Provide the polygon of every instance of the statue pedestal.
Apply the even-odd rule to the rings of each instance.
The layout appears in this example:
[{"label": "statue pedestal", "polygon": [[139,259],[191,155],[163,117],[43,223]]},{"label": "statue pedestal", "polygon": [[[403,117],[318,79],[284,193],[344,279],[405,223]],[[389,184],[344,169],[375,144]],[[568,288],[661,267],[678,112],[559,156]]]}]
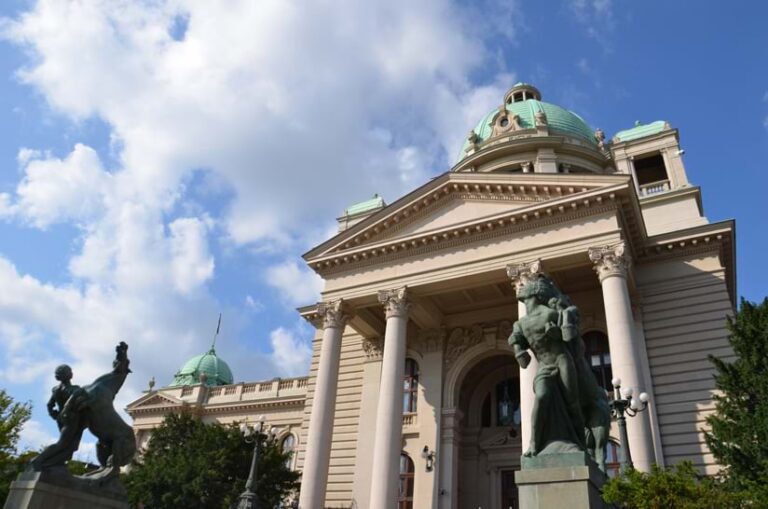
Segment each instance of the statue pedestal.
[{"label": "statue pedestal", "polygon": [[3,509],[128,509],[129,505],[124,495],[115,491],[91,489],[80,489],[76,486],[67,485],[66,478],[58,475],[47,475],[42,473],[24,472],[11,485],[9,495]]},{"label": "statue pedestal", "polygon": [[607,479],[586,452],[545,455],[529,458],[523,457],[521,463],[522,470],[515,472],[515,479],[519,492],[520,509],[546,509],[566,507],[570,509],[606,509],[614,507],[602,501],[599,491]]}]

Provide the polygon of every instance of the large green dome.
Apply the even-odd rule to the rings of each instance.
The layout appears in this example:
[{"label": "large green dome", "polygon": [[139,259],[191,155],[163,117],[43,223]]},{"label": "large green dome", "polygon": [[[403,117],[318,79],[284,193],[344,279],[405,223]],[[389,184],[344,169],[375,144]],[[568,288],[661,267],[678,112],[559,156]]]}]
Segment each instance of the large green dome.
[{"label": "large green dome", "polygon": [[216,355],[215,351],[212,347],[207,353],[200,355],[194,357],[185,363],[183,367],[176,373],[170,386],[177,386],[190,385],[201,383],[201,375],[204,375],[205,385],[210,386],[228,385],[233,383],[233,375],[227,363]]},{"label": "large green dome", "polygon": [[[577,114],[557,105],[541,101],[538,91],[535,87],[524,83],[517,83],[507,94],[505,109],[513,115],[517,115],[521,129],[534,129],[536,125],[536,114],[542,111],[545,115],[549,131],[555,134],[563,134],[578,138],[597,146],[593,129]],[[480,146],[491,137],[493,130],[493,122],[499,112],[499,108],[495,108],[480,120],[473,130],[477,136],[475,143]],[[464,144],[458,159],[462,160],[471,141],[467,140]],[[515,101],[514,97],[518,91],[526,91],[524,98],[520,97]]]}]

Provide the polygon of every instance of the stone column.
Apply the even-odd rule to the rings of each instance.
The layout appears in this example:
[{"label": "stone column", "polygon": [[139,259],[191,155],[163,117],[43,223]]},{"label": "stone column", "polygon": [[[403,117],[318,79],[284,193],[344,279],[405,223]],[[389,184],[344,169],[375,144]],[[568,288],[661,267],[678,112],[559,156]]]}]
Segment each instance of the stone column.
[{"label": "stone column", "polygon": [[379,292],[379,300],[385,308],[386,324],[379,399],[376,418],[376,431],[374,443],[372,476],[369,509],[390,509],[396,506],[399,477],[399,459],[402,446],[403,380],[406,349],[406,332],[409,306],[406,287],[396,290]]},{"label": "stone column", "polygon": [[[630,387],[635,395],[647,389],[643,384],[642,357],[648,354],[644,351],[640,351],[635,329],[635,325],[627,282],[628,271],[630,263],[624,242],[616,245],[589,249],[589,256],[599,277],[602,288],[613,376],[621,379],[623,387]],[[651,431],[646,411],[626,420],[630,449],[635,468],[647,472],[654,461],[654,453]]]},{"label": "stone column", "polygon": [[302,483],[299,504],[300,509],[321,509],[325,507],[325,501],[337,390],[342,336],[346,324],[350,317],[348,310],[341,299],[327,303],[321,303],[318,307],[318,312],[323,324],[323,332],[318,369],[313,398],[302,477]]},{"label": "stone column", "polygon": [[[521,432],[521,443],[523,451],[527,450],[531,440],[531,415],[535,399],[533,387],[535,375],[538,368],[538,362],[533,352],[529,351],[532,360],[526,369],[519,368],[520,394]],[[527,263],[507,266],[507,272],[516,291],[527,283],[536,275],[541,273],[541,260]],[[518,300],[518,320],[525,316],[526,310],[524,303]]]},{"label": "stone column", "polygon": [[360,410],[360,415],[358,423],[357,444],[355,455],[356,459],[353,480],[353,496],[359,507],[363,507],[370,498],[370,487],[373,465],[373,447],[376,434],[376,413],[379,397],[383,349],[383,342],[380,337],[371,339],[363,339],[362,346],[365,356],[363,367],[363,377]]}]

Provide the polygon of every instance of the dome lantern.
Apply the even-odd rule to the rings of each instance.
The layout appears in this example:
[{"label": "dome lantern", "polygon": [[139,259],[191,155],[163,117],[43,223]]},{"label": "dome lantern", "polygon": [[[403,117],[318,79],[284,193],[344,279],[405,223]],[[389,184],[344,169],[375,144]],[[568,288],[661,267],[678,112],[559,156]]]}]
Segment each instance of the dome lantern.
[{"label": "dome lantern", "polygon": [[504,100],[507,105],[532,99],[534,100],[541,101],[541,93],[536,87],[528,83],[518,82],[505,94]]}]

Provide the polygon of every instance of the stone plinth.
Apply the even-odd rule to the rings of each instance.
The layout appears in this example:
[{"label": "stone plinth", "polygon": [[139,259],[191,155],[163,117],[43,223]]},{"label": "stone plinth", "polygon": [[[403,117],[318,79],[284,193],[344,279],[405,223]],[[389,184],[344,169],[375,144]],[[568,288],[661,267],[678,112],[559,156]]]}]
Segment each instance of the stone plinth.
[{"label": "stone plinth", "polygon": [[3,509],[128,509],[129,505],[125,498],[124,494],[111,490],[85,489],[78,489],[63,482],[60,476],[48,476],[38,473],[23,473],[11,484],[10,492]]},{"label": "stone plinth", "polygon": [[603,502],[599,491],[606,480],[604,475],[586,453],[564,453],[527,458],[523,458],[520,471],[515,472],[515,479],[519,492],[520,509],[548,509],[566,507],[570,509],[606,509],[614,507]]}]

